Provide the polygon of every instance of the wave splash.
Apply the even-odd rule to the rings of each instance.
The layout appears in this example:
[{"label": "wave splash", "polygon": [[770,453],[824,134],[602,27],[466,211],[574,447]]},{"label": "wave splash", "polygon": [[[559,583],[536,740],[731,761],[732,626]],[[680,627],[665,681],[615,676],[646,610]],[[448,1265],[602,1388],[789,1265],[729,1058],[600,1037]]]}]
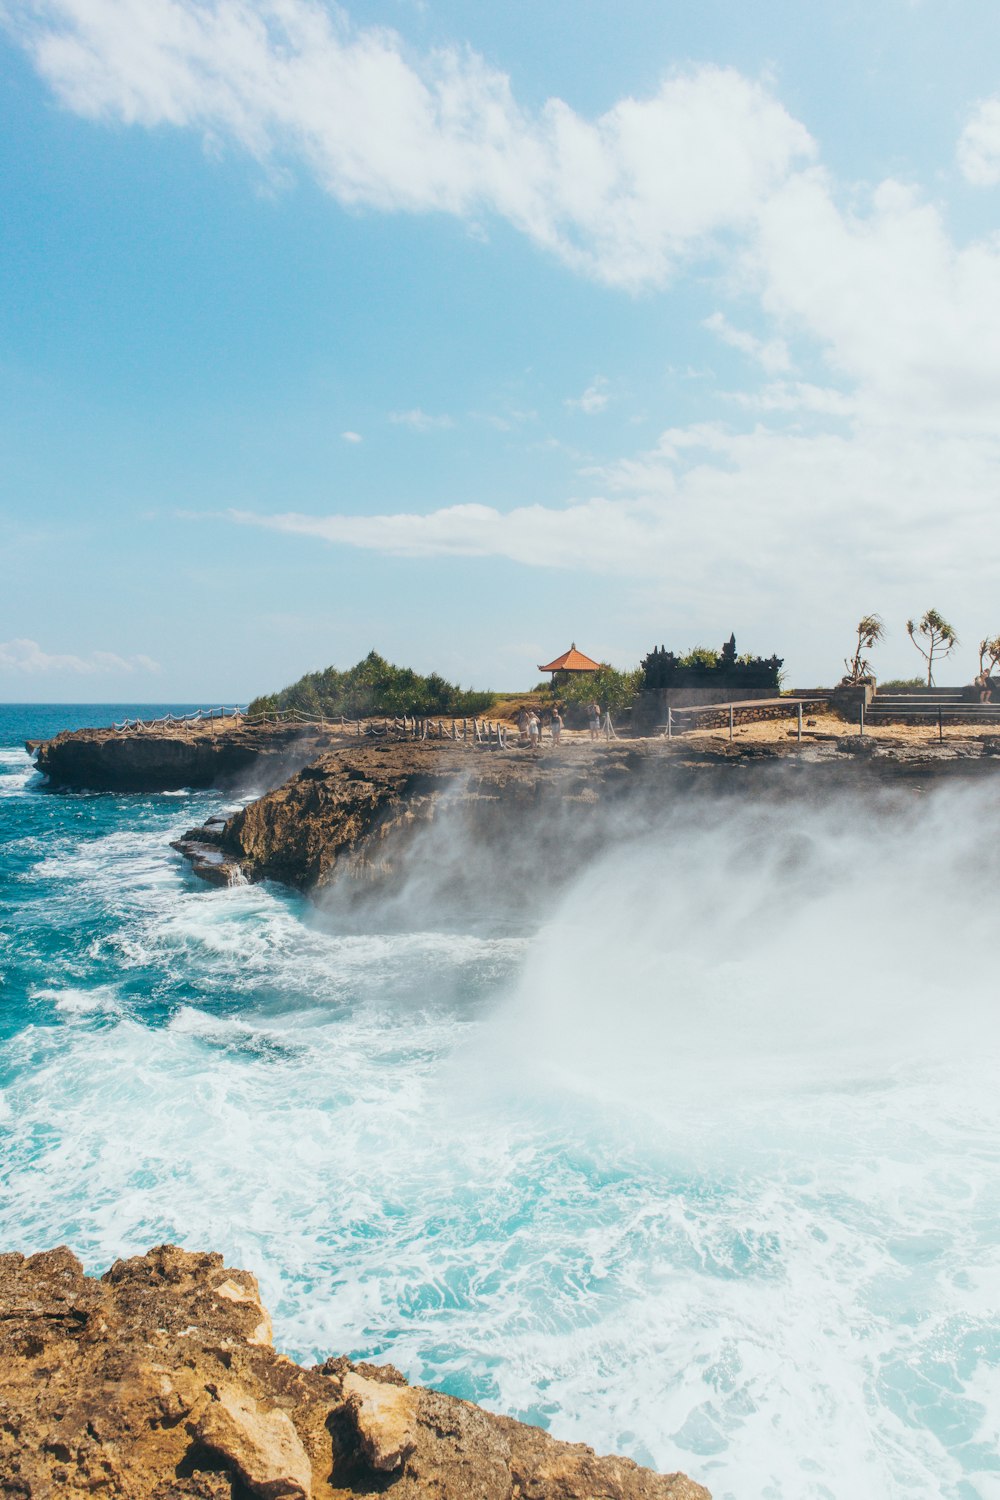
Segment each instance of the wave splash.
[{"label": "wave splash", "polygon": [[337,1351],[394,1359],[410,1375],[607,1449],[696,1474],[720,1497],[1000,1498],[997,1415],[1000,1410],[1000,1135],[994,1080],[999,1035],[983,906],[996,874],[998,820],[976,793],[935,793],[916,807],[780,804],[677,809],[585,869],[538,934],[510,938],[451,931],[359,932],[273,888],[199,889],[165,844],[205,800],[59,799],[44,836],[33,821],[40,798],[24,783],[15,893],[25,934],[15,961],[2,946],[6,996],[20,983],[26,1011],[4,1046],[2,1243],[28,1249],[68,1240],[95,1269],[164,1239],[220,1251],[259,1274],[282,1348],[305,1360]]}]

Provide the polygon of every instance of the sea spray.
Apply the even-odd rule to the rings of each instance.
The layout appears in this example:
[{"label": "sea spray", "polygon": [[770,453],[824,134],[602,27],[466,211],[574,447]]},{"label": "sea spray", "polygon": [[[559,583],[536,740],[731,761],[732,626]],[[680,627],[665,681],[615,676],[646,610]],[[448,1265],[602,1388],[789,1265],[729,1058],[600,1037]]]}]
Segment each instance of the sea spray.
[{"label": "sea spray", "polygon": [[[304,1358],[342,1351],[395,1360],[411,1376],[549,1425],[557,1433],[694,1473],[720,1497],[997,1499],[1000,1300],[996,1015],[983,915],[996,870],[997,821],[980,789],[814,805],[784,798],[645,809],[595,862],[568,848],[576,876],[553,904],[528,827],[515,842],[537,884],[521,933],[502,937],[441,913],[439,930],[340,923],[336,899],[323,912],[277,887],[203,888],[167,844],[217,805],[210,797],[54,797],[39,789],[24,761],[12,763],[24,785],[6,804],[0,884],[4,1026],[0,1241],[13,1249],[71,1242],[93,1270],[165,1238],[219,1251],[260,1274],[281,1347]],[[444,823],[459,869],[477,865]],[[424,892],[402,916],[429,918]]]}]

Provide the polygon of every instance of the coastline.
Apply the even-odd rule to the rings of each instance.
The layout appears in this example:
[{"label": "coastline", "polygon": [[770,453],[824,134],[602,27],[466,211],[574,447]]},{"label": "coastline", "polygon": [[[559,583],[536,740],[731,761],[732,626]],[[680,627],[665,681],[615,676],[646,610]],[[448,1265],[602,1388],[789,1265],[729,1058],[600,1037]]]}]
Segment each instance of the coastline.
[{"label": "coastline", "polygon": [[112,729],[72,731],[45,742],[29,742],[38,767],[55,787],[129,792],[211,787],[241,792],[246,805],[227,818],[215,815],[174,842],[198,876],[220,886],[268,878],[313,895],[339,882],[363,893],[399,891],[421,857],[420,840],[447,817],[452,842],[488,854],[497,871],[520,839],[529,839],[543,853],[551,882],[644,815],[681,800],[709,796],[802,796],[849,788],[861,795],[893,784],[913,792],[942,781],[992,776],[1000,766],[1000,737],[961,729],[940,740],[922,727],[882,726],[862,736],[830,714],[812,718],[802,740],[780,720],[740,726],[733,739],[717,728],[680,736],[592,741],[580,732],[537,752],[512,744],[506,750],[461,740],[392,738],[328,728],[206,724],[119,733]]},{"label": "coastline", "polygon": [[539,1429],[432,1390],[410,1386],[395,1368],[334,1357],[305,1369],[273,1349],[270,1319],[252,1274],[224,1266],[223,1257],[164,1245],[116,1264],[101,1278],[88,1277],[66,1246],[30,1256],[0,1254],[0,1381],[3,1391],[0,1431],[0,1490],[12,1496],[94,1491],[139,1500],[348,1500],[389,1490],[399,1500],[469,1500],[589,1500],[598,1494],[621,1500],[710,1500],[709,1491],[680,1473],[660,1474],[619,1457],[599,1457],[587,1446],[557,1441]]}]

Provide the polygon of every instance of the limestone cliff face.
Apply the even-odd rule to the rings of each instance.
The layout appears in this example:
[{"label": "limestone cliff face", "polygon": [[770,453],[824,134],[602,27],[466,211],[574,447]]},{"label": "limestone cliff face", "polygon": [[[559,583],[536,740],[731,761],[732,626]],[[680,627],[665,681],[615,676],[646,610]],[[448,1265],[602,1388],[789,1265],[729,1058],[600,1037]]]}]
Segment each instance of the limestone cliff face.
[{"label": "limestone cliff face", "polygon": [[[420,871],[421,865],[433,866],[438,878],[469,876],[479,881],[498,877],[509,860],[516,866],[517,847],[530,840],[536,860],[564,835],[578,852],[590,833],[596,843],[599,835],[595,813],[643,783],[651,758],[625,746],[605,749],[599,758],[574,751],[537,757],[527,752],[496,753],[456,746],[401,743],[358,748],[351,746],[325,753],[281,786],[251,803],[227,823],[220,843],[249,879],[272,878],[303,889],[318,890],[340,879],[385,889]],[[443,828],[440,845],[433,844],[434,827]]]},{"label": "limestone cliff face", "polygon": [[127,792],[206,787],[253,777],[263,785],[275,785],[314,757],[319,749],[341,737],[337,732],[308,732],[299,727],[202,722],[120,734],[108,728],[65,731],[49,741],[28,743],[36,756],[36,765],[55,785],[67,788]]},{"label": "limestone cliff face", "polygon": [[28,1500],[92,1494],[115,1500],[342,1500],[384,1492],[404,1500],[711,1500],[707,1490],[681,1474],[658,1475],[620,1457],[599,1458],[587,1447],[556,1442],[541,1431],[430,1390],[410,1387],[392,1366],[354,1365],[342,1357],[311,1368],[300,1367],[273,1350],[269,1320],[251,1274],[223,1266],[222,1257],[162,1246],[138,1258],[117,1262],[101,1280],[89,1278],[66,1247],[33,1256],[0,1255],[0,1496]]}]

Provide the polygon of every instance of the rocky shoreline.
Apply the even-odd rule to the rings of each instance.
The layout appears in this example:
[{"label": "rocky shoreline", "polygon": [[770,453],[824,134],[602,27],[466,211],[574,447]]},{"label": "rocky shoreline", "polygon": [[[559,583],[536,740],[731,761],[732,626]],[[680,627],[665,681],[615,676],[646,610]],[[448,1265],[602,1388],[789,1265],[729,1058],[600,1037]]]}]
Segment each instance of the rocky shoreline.
[{"label": "rocky shoreline", "polygon": [[309,730],[297,725],[258,725],[245,722],[207,721],[120,732],[110,728],[67,730],[46,741],[27,741],[27,749],[52,785],[69,789],[126,792],[153,792],[191,788],[204,788],[251,781],[261,788],[277,785],[327,746],[345,737],[340,730]]},{"label": "rocky shoreline", "polygon": [[166,1244],[133,1259],[117,1261],[101,1279],[86,1276],[77,1258],[65,1247],[31,1256],[0,1254],[0,1495],[10,1500],[89,1494],[131,1500],[344,1500],[386,1492],[401,1500],[710,1500],[709,1491],[680,1473],[658,1474],[621,1457],[599,1457],[587,1446],[558,1442],[540,1430],[435,1391],[409,1386],[396,1368],[333,1358],[313,1367],[301,1367],[273,1349],[270,1321],[251,1273],[226,1267],[219,1254],[194,1254]]},{"label": "rocky shoreline", "polygon": [[219,886],[268,878],[314,894],[336,884],[357,895],[399,892],[419,869],[432,870],[440,895],[460,893],[474,866],[477,881],[503,882],[505,869],[517,874],[517,853],[527,840],[552,881],[623,831],[639,829],[666,806],[701,795],[784,797],[849,786],[861,794],[890,783],[916,790],[946,779],[990,776],[1000,767],[1000,742],[995,738],[918,746],[850,735],[815,741],[696,743],[661,738],[593,744],[580,740],[537,753],[450,741],[382,740],[276,726],[200,727],[119,735],[109,730],[77,730],[36,746],[36,763],[55,787],[132,791],[216,786],[250,793],[246,805],[226,820],[217,815],[174,842],[199,876]]}]

